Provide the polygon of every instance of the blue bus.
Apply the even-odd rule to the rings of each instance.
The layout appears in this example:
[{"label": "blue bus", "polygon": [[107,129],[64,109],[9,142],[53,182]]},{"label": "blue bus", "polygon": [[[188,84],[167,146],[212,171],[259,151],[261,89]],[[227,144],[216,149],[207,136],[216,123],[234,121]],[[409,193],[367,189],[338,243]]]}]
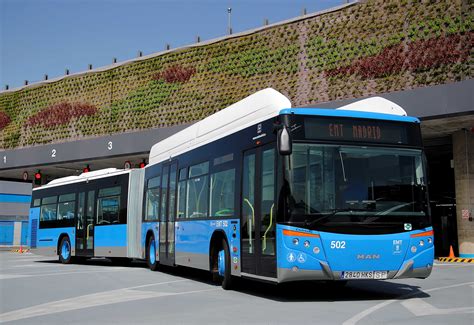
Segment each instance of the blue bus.
[{"label": "blue bus", "polygon": [[336,281],[343,284],[350,279],[372,279],[427,278],[431,272],[434,258],[433,231],[431,226],[426,174],[419,119],[407,116],[400,106],[380,98],[365,100],[337,109],[293,108],[286,97],[272,89],[265,89],[202,120],[156,144],[151,148],[148,165],[144,169],[132,170],[109,169],[56,180],[34,191],[30,216],[31,246],[39,253],[57,255],[63,263],[99,256],[115,259],[144,259],[153,271],[162,265],[191,267],[210,271],[215,281],[221,282],[224,289],[231,288],[235,276],[277,283],[306,280]]}]

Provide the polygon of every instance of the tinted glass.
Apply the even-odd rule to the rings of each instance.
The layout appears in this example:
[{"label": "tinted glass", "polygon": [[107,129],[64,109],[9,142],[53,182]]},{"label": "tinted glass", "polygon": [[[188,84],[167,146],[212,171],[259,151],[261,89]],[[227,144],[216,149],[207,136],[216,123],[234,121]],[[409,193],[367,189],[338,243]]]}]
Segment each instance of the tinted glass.
[{"label": "tinted glass", "polygon": [[234,207],[235,185],[235,169],[231,169],[220,172],[211,175],[211,216],[221,217],[234,215]]},{"label": "tinted glass", "polygon": [[209,171],[209,162],[204,162],[190,167],[189,170],[189,177],[195,177],[200,175],[207,174]]}]

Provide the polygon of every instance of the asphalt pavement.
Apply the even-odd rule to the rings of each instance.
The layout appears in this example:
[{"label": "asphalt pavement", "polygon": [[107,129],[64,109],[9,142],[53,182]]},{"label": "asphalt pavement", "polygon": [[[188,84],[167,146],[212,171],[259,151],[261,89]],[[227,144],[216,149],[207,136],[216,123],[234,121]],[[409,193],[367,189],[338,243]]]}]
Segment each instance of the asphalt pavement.
[{"label": "asphalt pavement", "polygon": [[130,265],[114,265],[107,260],[90,260],[83,264],[62,265],[55,259],[28,254],[0,252],[0,323],[23,324],[201,324],[346,324],[463,324],[474,324],[474,264],[462,264],[436,263],[432,275],[427,279],[408,279],[388,281],[362,280],[350,282],[345,287],[309,282],[275,285],[246,280],[238,281],[236,290],[226,291],[212,283],[209,273],[185,268],[166,268],[158,272],[151,272],[142,262],[134,262]]}]

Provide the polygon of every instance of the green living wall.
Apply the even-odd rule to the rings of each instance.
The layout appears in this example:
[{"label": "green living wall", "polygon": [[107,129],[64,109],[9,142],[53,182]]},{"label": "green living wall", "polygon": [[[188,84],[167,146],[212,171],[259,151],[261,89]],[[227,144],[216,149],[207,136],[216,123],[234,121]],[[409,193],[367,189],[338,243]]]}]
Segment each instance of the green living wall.
[{"label": "green living wall", "polygon": [[269,27],[254,33],[205,45],[182,49],[101,71],[66,77],[56,82],[29,86],[19,90],[0,92],[0,148],[8,149],[56,142],[71,141],[88,137],[187,123],[201,119],[263,88],[272,87],[288,96],[295,106],[315,104],[319,102],[359,97],[379,93],[453,82],[472,78],[473,12],[472,0],[430,1],[401,0],[395,1],[374,0],[362,2],[320,15],[304,17],[298,21]]}]

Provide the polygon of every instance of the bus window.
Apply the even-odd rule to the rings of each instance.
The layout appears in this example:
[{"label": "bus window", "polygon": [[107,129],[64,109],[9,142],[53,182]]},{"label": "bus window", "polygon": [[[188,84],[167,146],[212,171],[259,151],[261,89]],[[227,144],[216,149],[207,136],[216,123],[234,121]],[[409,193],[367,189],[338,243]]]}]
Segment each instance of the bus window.
[{"label": "bus window", "polygon": [[41,211],[40,216],[40,221],[52,221],[57,220],[57,196],[53,196],[51,197],[46,197],[42,199]]},{"label": "bus window", "polygon": [[270,149],[263,152],[262,157],[262,172],[261,213],[261,229],[262,255],[275,255],[275,232],[276,218],[274,202],[275,190],[275,149]]},{"label": "bus window", "polygon": [[161,176],[156,176],[158,177],[153,178],[148,181],[148,188],[146,194],[146,208],[145,221],[154,221],[158,219],[158,215],[160,199],[160,188]]},{"label": "bus window", "polygon": [[208,217],[208,198],[209,194],[208,183],[208,179],[209,163],[205,162],[200,164],[189,167],[189,177],[187,189],[187,218],[193,218]]},{"label": "bus window", "polygon": [[119,223],[120,199],[120,195],[121,189],[119,185],[115,187],[100,189],[97,202],[97,225],[106,224]]},{"label": "bus window", "polygon": [[218,172],[211,175],[211,199],[210,206],[211,216],[220,217],[229,217],[234,215],[234,205],[235,173],[235,169],[231,169],[219,172]]},{"label": "bus window", "polygon": [[59,196],[58,211],[57,219],[59,220],[70,219],[74,219],[75,213],[75,193],[69,193],[71,194],[67,194],[61,195]]}]

